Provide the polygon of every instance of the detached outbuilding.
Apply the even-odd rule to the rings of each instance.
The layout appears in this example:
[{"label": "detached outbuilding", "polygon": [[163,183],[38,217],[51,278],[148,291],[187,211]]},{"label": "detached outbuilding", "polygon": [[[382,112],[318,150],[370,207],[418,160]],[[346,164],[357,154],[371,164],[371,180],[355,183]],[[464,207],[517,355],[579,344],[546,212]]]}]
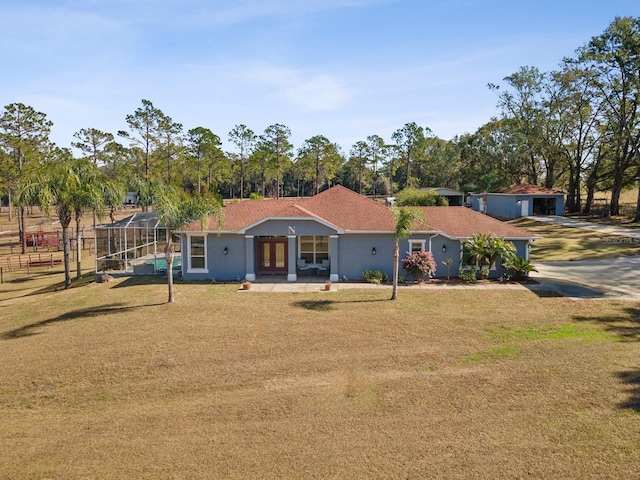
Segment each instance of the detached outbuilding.
[{"label": "detached outbuilding", "polygon": [[510,219],[526,216],[539,215],[564,215],[565,192],[529,184],[520,184],[502,188],[495,192],[487,193],[471,193],[471,205],[473,210],[493,216]]},{"label": "detached outbuilding", "polygon": [[452,189],[444,187],[435,187],[433,188],[429,188],[430,190],[434,190],[441,196],[447,199],[449,206],[464,206],[464,195],[462,192]]}]

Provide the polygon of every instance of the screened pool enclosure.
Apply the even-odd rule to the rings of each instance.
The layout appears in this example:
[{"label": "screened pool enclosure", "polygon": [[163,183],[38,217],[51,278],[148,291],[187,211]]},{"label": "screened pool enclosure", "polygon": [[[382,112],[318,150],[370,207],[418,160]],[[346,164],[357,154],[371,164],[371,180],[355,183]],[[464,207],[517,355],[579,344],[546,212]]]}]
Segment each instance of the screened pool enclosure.
[{"label": "screened pool enclosure", "polygon": [[[145,274],[166,274],[167,268],[164,251],[167,243],[168,228],[159,225],[155,212],[142,212],[113,223],[97,226],[95,231],[96,245],[96,273],[105,273],[126,275]],[[174,236],[173,240],[176,248],[176,255],[172,266],[174,270],[180,268],[181,264],[180,244],[179,237]]]}]

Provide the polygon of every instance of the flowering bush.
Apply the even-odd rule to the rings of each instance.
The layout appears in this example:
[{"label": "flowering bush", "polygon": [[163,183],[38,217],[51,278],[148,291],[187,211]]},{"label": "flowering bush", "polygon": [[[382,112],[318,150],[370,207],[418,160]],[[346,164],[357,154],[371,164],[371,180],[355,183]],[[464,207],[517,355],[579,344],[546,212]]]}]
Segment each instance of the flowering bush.
[{"label": "flowering bush", "polygon": [[403,269],[413,276],[416,280],[420,281],[427,275],[436,273],[436,263],[431,252],[425,251],[411,253],[407,251],[407,257],[402,259]]}]

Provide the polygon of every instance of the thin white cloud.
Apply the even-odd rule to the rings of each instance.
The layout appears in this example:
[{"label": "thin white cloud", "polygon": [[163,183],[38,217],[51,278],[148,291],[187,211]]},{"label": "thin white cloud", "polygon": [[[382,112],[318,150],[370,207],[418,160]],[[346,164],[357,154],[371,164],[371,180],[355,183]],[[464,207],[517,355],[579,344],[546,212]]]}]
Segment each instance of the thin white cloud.
[{"label": "thin white cloud", "polygon": [[333,111],[342,109],[351,101],[355,92],[348,86],[344,80],[333,74],[309,74],[299,70],[269,66],[261,66],[242,70],[240,76],[246,84],[261,89],[265,89],[269,94],[281,99],[298,108],[309,111]]},{"label": "thin white cloud", "polygon": [[347,87],[336,77],[329,75],[317,75],[298,83],[290,89],[284,92],[284,96],[289,98],[292,102],[305,108],[311,111],[329,111],[341,109],[347,105],[351,99],[353,94],[351,90]]},{"label": "thin white cloud", "polygon": [[65,9],[82,11],[88,8],[101,11],[122,23],[135,24],[158,24],[173,28],[215,26],[232,25],[263,18],[288,18],[322,12],[350,8],[364,8],[398,2],[403,0],[238,0],[184,0],[180,2],[173,0],[123,0],[108,2],[76,0],[66,3]]}]

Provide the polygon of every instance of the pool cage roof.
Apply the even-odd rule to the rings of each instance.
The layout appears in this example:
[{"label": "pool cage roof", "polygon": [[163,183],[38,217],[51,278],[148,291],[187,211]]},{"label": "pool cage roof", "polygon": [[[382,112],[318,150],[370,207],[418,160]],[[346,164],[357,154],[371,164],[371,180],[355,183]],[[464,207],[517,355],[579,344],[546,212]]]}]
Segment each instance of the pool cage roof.
[{"label": "pool cage roof", "polygon": [[139,212],[110,224],[100,225],[96,227],[96,229],[125,228],[160,228],[159,221],[155,212]]},{"label": "pool cage roof", "polygon": [[[167,242],[168,229],[160,224],[155,212],[140,212],[113,223],[96,226],[95,230],[96,246],[96,273],[105,272],[124,274],[143,274],[166,273],[166,266],[158,266],[157,258],[164,258],[164,252]],[[176,251],[179,251],[180,242],[176,241]]]}]

